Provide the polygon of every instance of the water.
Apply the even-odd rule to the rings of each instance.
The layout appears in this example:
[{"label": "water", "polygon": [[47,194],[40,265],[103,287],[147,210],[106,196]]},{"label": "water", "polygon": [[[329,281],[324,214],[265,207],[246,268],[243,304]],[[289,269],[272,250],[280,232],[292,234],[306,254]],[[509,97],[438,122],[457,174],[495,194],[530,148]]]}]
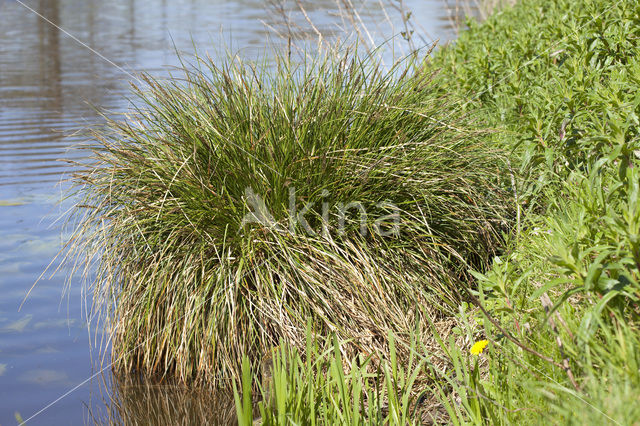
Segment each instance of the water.
[{"label": "water", "polygon": [[[84,302],[79,279],[72,280],[68,294],[62,296],[68,267],[49,274],[35,286],[19,311],[27,292],[57,254],[66,237],[58,220],[74,199],[60,203],[67,185],[64,181],[74,169],[65,160],[79,159],[85,153],[73,147],[84,140],[73,132],[101,121],[91,105],[113,112],[124,112],[131,74],[142,70],[165,76],[169,66],[178,64],[174,49],[190,52],[193,44],[215,57],[227,47],[250,59],[261,54],[269,37],[277,44],[282,42],[272,31],[285,31],[280,18],[260,0],[116,0],[112,1],[82,0],[0,0],[0,424],[16,424],[16,412],[30,424],[80,424],[111,421],[166,424],[226,421],[230,403],[225,397],[212,400],[185,390],[112,381],[108,371],[89,380],[97,371],[99,351],[89,349],[98,336],[90,335],[82,311]],[[415,38],[417,45],[436,39],[447,40],[455,35],[443,0],[413,0],[405,2],[417,24]],[[309,17],[325,36],[343,37],[341,21],[337,4],[348,4],[350,0],[304,2]],[[377,42],[392,30],[377,0],[353,1]],[[290,15],[295,35],[313,41],[318,35],[292,1],[284,10]],[[403,29],[400,15],[389,8],[388,13],[397,33]]]}]

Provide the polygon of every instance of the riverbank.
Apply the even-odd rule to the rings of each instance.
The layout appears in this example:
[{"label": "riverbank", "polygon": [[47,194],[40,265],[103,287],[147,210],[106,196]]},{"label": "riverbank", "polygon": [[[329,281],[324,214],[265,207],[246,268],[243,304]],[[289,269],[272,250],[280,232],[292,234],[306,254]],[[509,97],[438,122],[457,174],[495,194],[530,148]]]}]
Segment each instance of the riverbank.
[{"label": "riverbank", "polygon": [[[640,254],[638,148],[638,6],[633,2],[535,0],[504,9],[462,34],[457,43],[441,50],[427,63],[404,63],[406,71],[383,72],[376,63],[353,56],[328,57],[296,69],[285,60],[274,75],[235,62],[222,70],[209,62],[186,74],[186,84],[161,84],[148,80],[149,90],[139,95],[149,103],[137,116],[138,128],[114,121],[97,152],[102,168],[89,167],[78,177],[89,211],[78,234],[78,250],[102,254],[96,290],[113,340],[114,366],[123,373],[171,374],[188,383],[243,383],[235,398],[241,423],[250,423],[257,403],[264,424],[342,422],[400,423],[435,420],[458,423],[583,422],[626,422],[637,417],[633,402],[640,382],[637,327]],[[273,347],[277,347],[272,373],[257,380]]]}]

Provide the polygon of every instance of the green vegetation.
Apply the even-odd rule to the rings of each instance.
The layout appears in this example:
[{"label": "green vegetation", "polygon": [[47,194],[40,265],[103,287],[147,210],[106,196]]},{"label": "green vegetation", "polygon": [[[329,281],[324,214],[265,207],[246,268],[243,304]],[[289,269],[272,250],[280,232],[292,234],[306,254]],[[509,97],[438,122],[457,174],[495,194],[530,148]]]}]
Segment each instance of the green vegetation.
[{"label": "green vegetation", "polygon": [[[409,63],[383,74],[372,59],[328,58],[294,68],[285,62],[272,74],[236,62],[221,71],[205,60],[186,74],[186,84],[149,82],[150,92],[140,93],[147,103],[129,123],[113,122],[96,152],[102,167],[89,166],[81,177],[88,212],[74,244],[100,256],[96,294],[114,336],[114,357],[123,370],[175,374],[184,380],[215,382],[224,377],[236,378],[236,409],[241,424],[250,424],[258,413],[265,424],[392,424],[442,420],[456,424],[483,423],[629,424],[640,417],[640,304],[640,94],[640,4],[631,0],[529,0],[499,11],[482,24],[472,23],[455,44],[441,49],[425,64]],[[400,207],[399,234],[382,238],[370,224],[364,237],[353,214],[341,233],[335,211],[329,209],[328,233],[288,232],[290,186],[300,201],[315,203],[306,216],[314,230],[324,225],[322,203],[364,202],[368,210],[384,201]],[[259,194],[277,226],[240,226],[251,206],[247,186]],[[483,352],[470,354],[473,343],[488,340]],[[274,356],[263,363],[260,358],[277,346]],[[273,372],[257,380],[266,363]]]},{"label": "green vegetation", "polygon": [[[522,170],[518,194],[524,219],[521,230],[510,238],[508,254],[497,259],[488,273],[478,275],[476,296],[484,310],[469,314],[469,328],[474,321],[481,327],[474,333],[491,341],[481,372],[469,368],[449,378],[455,391],[447,401],[454,408],[454,395],[463,395],[460,409],[451,413],[453,421],[504,423],[540,422],[545,417],[553,423],[628,424],[639,417],[637,395],[640,388],[638,323],[640,287],[640,186],[638,125],[640,69],[640,5],[634,1],[612,2],[584,0],[580,1],[528,1],[493,16],[483,25],[473,24],[453,48],[442,51],[433,65],[443,67],[442,84],[452,84],[462,93],[476,93],[465,107],[478,111],[490,127],[498,128],[496,144],[511,145]],[[462,364],[467,357],[463,348],[448,347],[453,361]]]}]

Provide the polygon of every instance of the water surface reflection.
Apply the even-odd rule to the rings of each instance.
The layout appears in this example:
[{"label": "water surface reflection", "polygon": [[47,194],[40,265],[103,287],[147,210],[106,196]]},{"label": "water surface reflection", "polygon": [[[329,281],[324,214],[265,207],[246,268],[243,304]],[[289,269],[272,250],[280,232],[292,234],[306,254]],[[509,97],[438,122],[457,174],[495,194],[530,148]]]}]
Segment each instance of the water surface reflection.
[{"label": "water surface reflection", "polygon": [[216,393],[195,389],[187,389],[179,385],[163,384],[155,384],[124,378],[110,377],[106,379],[112,382],[108,387],[112,391],[103,395],[100,404],[95,403],[87,409],[89,423],[97,425],[156,425],[160,426],[169,425],[181,426],[194,425],[225,425],[237,423],[233,398],[230,393]]}]

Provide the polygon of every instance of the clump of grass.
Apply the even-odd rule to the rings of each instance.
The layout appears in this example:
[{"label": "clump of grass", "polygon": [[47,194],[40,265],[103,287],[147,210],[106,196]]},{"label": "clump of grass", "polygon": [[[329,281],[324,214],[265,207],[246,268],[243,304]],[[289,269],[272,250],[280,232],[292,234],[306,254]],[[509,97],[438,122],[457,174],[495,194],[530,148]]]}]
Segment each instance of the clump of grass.
[{"label": "clump of grass", "polygon": [[[500,243],[504,217],[510,214],[501,171],[505,169],[501,151],[487,147],[466,117],[448,115],[446,98],[436,94],[428,74],[409,59],[386,72],[372,59],[353,52],[338,56],[334,53],[295,64],[281,59],[272,67],[246,64],[235,58],[221,65],[199,57],[193,66],[184,66],[182,77],[160,82],[145,75],[146,88],[135,87],[138,107],[123,119],[109,119],[107,128],[97,131],[93,157],[75,177],[81,200],[76,211],[80,223],[70,243],[70,256],[78,254],[97,270],[91,281],[95,308],[112,342],[112,359],[115,370],[174,376],[179,380],[219,385],[241,376],[240,361],[245,354],[258,366],[261,355],[283,340],[300,348],[304,343],[305,325],[310,318],[321,335],[332,332],[347,343],[348,352],[383,357],[388,353],[387,335],[390,331],[404,339],[425,318],[415,305],[435,304],[443,313],[459,302],[459,288],[468,284],[467,268],[486,265]],[[301,217],[310,225],[305,231]]]}]

